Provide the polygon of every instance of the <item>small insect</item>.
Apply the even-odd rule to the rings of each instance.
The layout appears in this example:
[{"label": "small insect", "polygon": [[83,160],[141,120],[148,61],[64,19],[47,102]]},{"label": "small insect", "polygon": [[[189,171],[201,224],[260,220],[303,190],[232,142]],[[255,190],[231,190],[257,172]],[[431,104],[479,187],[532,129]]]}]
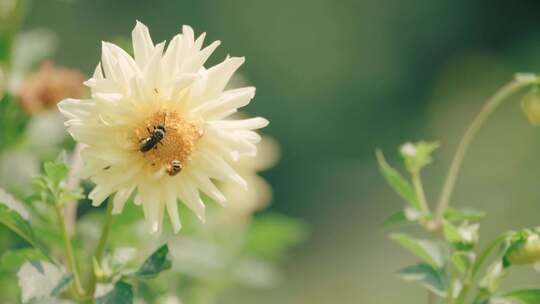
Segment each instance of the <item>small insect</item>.
[{"label": "small insect", "polygon": [[161,141],[164,137],[166,132],[164,126],[160,125],[156,127],[154,127],[152,131],[148,128],[147,129],[149,136],[143,139],[140,144],[140,151],[144,153],[149,151],[153,148],[157,148],[157,143],[162,144]]},{"label": "small insect", "polygon": [[180,161],[178,160],[174,160],[168,165],[167,169],[167,173],[171,176],[173,176],[179,173],[182,169],[182,165]]}]

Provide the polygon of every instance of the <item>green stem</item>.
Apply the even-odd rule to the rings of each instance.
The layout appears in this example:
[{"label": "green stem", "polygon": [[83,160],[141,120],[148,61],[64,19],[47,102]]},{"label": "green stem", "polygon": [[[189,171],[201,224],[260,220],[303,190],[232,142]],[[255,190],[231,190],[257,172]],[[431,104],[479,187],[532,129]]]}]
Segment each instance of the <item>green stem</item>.
[{"label": "green stem", "polygon": [[98,262],[102,259],[105,248],[107,242],[111,227],[112,221],[112,216],[113,204],[110,200],[107,204],[107,206],[106,217],[102,233],[98,244],[96,248],[95,254],[94,256]]},{"label": "green stem", "polygon": [[64,244],[65,246],[65,251],[67,259],[68,268],[71,273],[73,273],[74,279],[74,291],[77,297],[84,297],[85,292],[82,286],[76,260],[72,246],[70,238],[68,234],[64,217],[64,210],[62,205],[58,204],[55,207],[56,214],[62,231]]},{"label": "green stem", "polygon": [[[97,246],[94,254],[93,259],[98,263],[100,263],[102,259],[110,232],[111,228],[112,221],[113,215],[112,217],[113,204],[110,198],[107,203],[107,207],[106,216],[102,232]],[[97,281],[94,271],[91,271],[90,286],[90,294],[94,293],[96,287]]]},{"label": "green stem", "polygon": [[459,144],[451,164],[443,186],[436,213],[435,223],[435,227],[440,227],[444,212],[449,206],[451,195],[463,161],[466,151],[480,128],[486,120],[503,101],[516,92],[525,87],[533,84],[538,83],[538,79],[535,75],[534,77],[518,77],[501,88],[490,98],[486,102],[480,113],[475,118],[466,131]]},{"label": "green stem", "polygon": [[429,207],[426,198],[419,172],[416,170],[417,171],[412,171],[410,172],[413,185],[418,198],[418,201],[420,205],[421,211],[425,213],[429,213]]},{"label": "green stem", "polygon": [[436,299],[437,299],[435,294],[433,292],[429,291],[428,292],[428,304],[436,304]]}]

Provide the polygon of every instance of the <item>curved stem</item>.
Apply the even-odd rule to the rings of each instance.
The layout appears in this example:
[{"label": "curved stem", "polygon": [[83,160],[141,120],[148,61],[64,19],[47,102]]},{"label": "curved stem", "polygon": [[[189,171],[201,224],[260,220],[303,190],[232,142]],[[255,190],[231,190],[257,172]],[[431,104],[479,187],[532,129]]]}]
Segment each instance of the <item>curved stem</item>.
[{"label": "curved stem", "polygon": [[475,118],[466,131],[459,144],[451,164],[443,186],[436,213],[434,225],[437,229],[440,226],[444,212],[449,206],[451,195],[465,154],[471,142],[474,138],[476,134],[485,121],[502,102],[522,88],[538,82],[538,78],[534,76],[532,77],[518,77],[501,88],[490,98],[486,102],[480,113]]},{"label": "curved stem", "polygon": [[[106,216],[102,232],[97,246],[94,254],[93,259],[98,263],[100,263],[103,257],[109,234],[111,229],[113,204],[110,198],[107,203],[107,207]],[[94,292],[96,287],[97,279],[95,275],[94,271],[91,271],[90,284],[90,294],[92,295]]]},{"label": "curved stem", "polygon": [[64,217],[64,210],[62,205],[56,205],[55,208],[56,213],[62,232],[65,247],[65,251],[67,259],[67,265],[69,270],[74,276],[74,282],[75,294],[78,296],[84,296],[85,292],[82,286],[79,273],[77,264],[71,242],[67,229]]}]

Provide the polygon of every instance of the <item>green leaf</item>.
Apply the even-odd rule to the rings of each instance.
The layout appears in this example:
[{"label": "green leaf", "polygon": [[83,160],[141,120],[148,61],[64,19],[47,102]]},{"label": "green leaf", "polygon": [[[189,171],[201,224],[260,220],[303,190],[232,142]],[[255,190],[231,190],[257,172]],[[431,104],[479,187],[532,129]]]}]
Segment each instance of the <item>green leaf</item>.
[{"label": "green leaf", "polygon": [[45,254],[47,254],[47,250],[36,237],[29,223],[21,217],[18,213],[4,205],[0,204],[0,224],[4,225],[25,240],[31,245],[41,250]]},{"label": "green leaf", "polygon": [[450,242],[451,243],[457,243],[462,241],[462,239],[459,230],[451,223],[447,221],[443,221],[443,232],[446,240]]},{"label": "green leaf", "polygon": [[506,241],[513,235],[509,232],[505,232],[497,237],[494,241],[487,246],[478,256],[478,258],[475,263],[472,270],[472,275],[474,278],[481,268],[483,264],[492,252],[497,248],[501,247],[500,250],[501,254],[505,253],[510,243]]},{"label": "green leaf", "polygon": [[28,261],[43,261],[48,259],[41,251],[31,248],[24,248],[22,249],[10,250],[5,252],[0,259],[0,272],[5,272],[10,273],[14,272],[19,269],[21,265]]},{"label": "green leaf", "polygon": [[478,221],[482,219],[486,214],[485,212],[466,208],[464,209],[457,209],[450,208],[446,209],[444,214],[444,218],[449,221]]},{"label": "green leaf", "polygon": [[520,304],[536,304],[540,303],[540,289],[525,289],[521,290],[513,291],[509,293],[507,293],[504,297],[504,298],[513,300],[517,300]]},{"label": "green leaf", "polygon": [[411,206],[418,210],[421,210],[421,207],[418,201],[417,195],[408,181],[396,170],[391,167],[386,161],[383,154],[380,150],[376,150],[376,155],[381,173],[388,183],[397,193],[400,196],[406,201],[411,204]]},{"label": "green leaf", "polygon": [[388,217],[384,220],[382,226],[386,228],[392,226],[401,224],[410,223],[409,219],[407,219],[407,218],[404,211],[400,211],[395,213],[394,213]]},{"label": "green leaf", "polygon": [[446,291],[448,288],[448,279],[447,275],[443,270],[439,270],[426,263],[421,263],[416,265],[410,266],[400,270],[398,273],[399,277],[406,281],[411,282],[417,282],[421,284],[426,288],[441,297],[445,297],[447,293]]},{"label": "green leaf", "polygon": [[271,260],[280,260],[284,257],[288,249],[303,242],[308,237],[308,227],[304,222],[295,218],[275,213],[266,213],[255,217],[250,226],[246,236],[246,250],[248,255],[254,256]]},{"label": "green leaf", "polygon": [[482,291],[490,295],[494,294],[497,290],[503,277],[508,273],[504,269],[502,261],[497,260],[489,266],[484,277],[480,280],[478,285],[480,286]]},{"label": "green leaf", "polygon": [[131,285],[122,281],[118,281],[114,286],[114,288],[106,294],[100,297],[96,298],[96,304],[132,304],[134,299],[132,287]]},{"label": "green leaf", "polygon": [[406,143],[401,146],[400,151],[401,154],[404,159],[405,164],[408,170],[412,172],[418,171],[424,167],[432,162],[431,154],[439,147],[439,143],[435,142],[429,142],[421,141],[416,143]]},{"label": "green leaf", "polygon": [[440,268],[444,266],[446,258],[446,254],[444,250],[440,244],[431,240],[419,239],[414,238],[402,233],[397,233],[389,235],[391,239],[397,242],[404,247],[427,263],[435,268]]},{"label": "green leaf", "polygon": [[156,276],[161,272],[171,268],[172,264],[169,254],[169,249],[166,243],[153,253],[143,264],[135,274],[137,276],[141,278],[152,278]]},{"label": "green leaf", "polygon": [[69,169],[64,161],[55,161],[53,162],[46,162],[44,165],[44,169],[47,176],[49,178],[53,185],[57,186],[62,181],[66,178],[69,171]]},{"label": "green leaf", "polygon": [[474,224],[470,225],[464,224],[458,227],[446,220],[443,220],[443,232],[446,240],[459,250],[470,250],[474,248],[474,246],[478,240],[478,234],[479,224]]},{"label": "green leaf", "polygon": [[410,223],[414,223],[420,220],[430,220],[431,216],[432,215],[423,213],[416,209],[408,207],[401,211],[395,213],[390,216],[383,221],[383,227],[388,227],[401,224]]},{"label": "green leaf", "polygon": [[457,251],[453,253],[451,258],[452,262],[455,267],[460,273],[464,273],[473,265],[475,257],[474,253],[461,251]]}]

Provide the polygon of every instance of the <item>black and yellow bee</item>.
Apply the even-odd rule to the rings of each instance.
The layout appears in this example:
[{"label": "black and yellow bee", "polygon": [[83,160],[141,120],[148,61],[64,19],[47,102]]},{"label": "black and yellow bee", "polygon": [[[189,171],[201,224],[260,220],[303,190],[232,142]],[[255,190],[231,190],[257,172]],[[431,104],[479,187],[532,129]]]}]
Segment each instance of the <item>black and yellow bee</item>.
[{"label": "black and yellow bee", "polygon": [[139,149],[140,149],[140,151],[144,153],[149,151],[153,148],[157,148],[157,144],[161,143],[162,145],[161,141],[165,136],[166,132],[164,126],[160,125],[156,127],[154,127],[152,131],[148,128],[147,129],[149,136],[145,138],[141,141]]}]

